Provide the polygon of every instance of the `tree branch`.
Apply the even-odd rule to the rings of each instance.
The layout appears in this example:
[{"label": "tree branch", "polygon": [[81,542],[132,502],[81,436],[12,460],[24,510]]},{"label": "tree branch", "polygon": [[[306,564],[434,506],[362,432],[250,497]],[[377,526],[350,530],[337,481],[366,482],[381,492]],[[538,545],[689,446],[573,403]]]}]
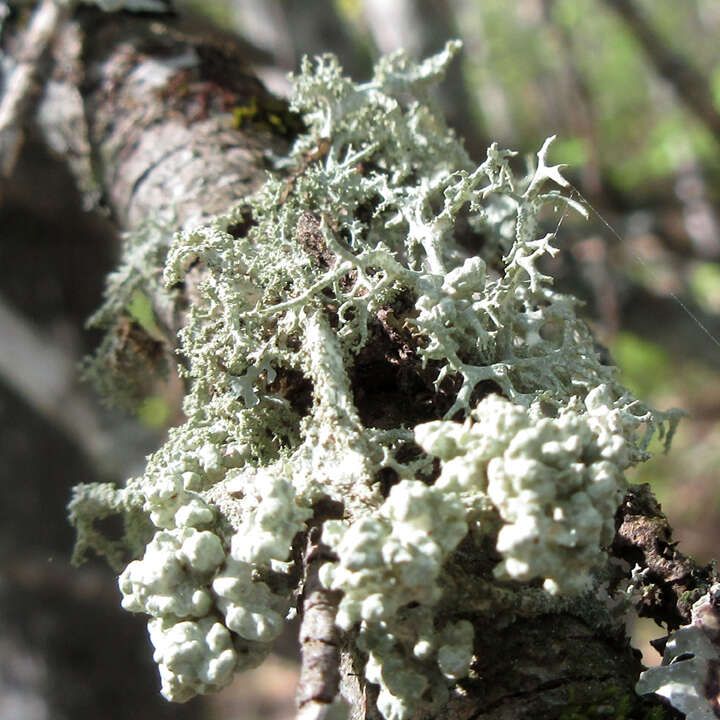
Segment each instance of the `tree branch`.
[{"label": "tree branch", "polygon": [[16,64],[9,78],[5,92],[0,103],[0,175],[4,180],[11,175],[22,146],[27,120],[33,115],[41,97],[52,46],[60,28],[69,16],[75,5],[75,1],[44,0],[36,10],[20,44],[20,49],[16,57]]},{"label": "tree branch", "polygon": [[[125,16],[88,31],[84,57],[86,67],[83,98],[97,175],[114,218],[127,230],[136,232],[149,217],[170,217],[168,232],[195,226],[253,191],[264,176],[263,152],[274,144],[270,132],[243,132],[233,123],[232,108],[245,108],[250,97],[264,103],[256,84],[237,72],[237,61],[204,44],[190,46]],[[452,686],[450,703],[437,718],[558,718],[558,707],[573,712],[607,701],[609,691],[617,691],[625,704],[637,704],[633,689],[640,665],[628,646],[622,628],[617,632],[597,620],[608,613],[603,598],[583,598],[579,607],[569,609],[549,603],[543,593],[518,596],[517,606],[505,609],[503,597],[493,599],[488,590],[493,587],[492,563],[472,545],[466,555],[457,554],[458,584],[472,601],[445,611],[453,622],[459,606],[477,627],[472,675]],[[363,678],[358,648],[339,646],[334,623],[338,597],[320,586],[319,567],[328,558],[315,529],[311,531],[304,563],[306,571],[301,634],[302,672],[298,693],[299,719],[320,720],[333,714],[342,666],[344,688],[355,686],[353,718],[376,718],[375,687]],[[328,342],[340,343],[335,332],[319,309],[303,342],[303,352],[312,353],[302,370],[313,381],[316,409],[313,422],[324,412],[334,420],[306,431],[311,441],[317,438],[306,466],[330,474],[340,465],[327,448],[343,441],[342,463],[358,465],[356,494],[375,492],[372,476],[364,463],[368,452],[357,431],[351,381],[330,366],[341,356]],[[374,383],[377,379],[367,372],[354,382]],[[341,378],[334,386],[326,383],[332,376]],[[337,464],[322,467],[326,456]],[[494,616],[503,611],[503,624]],[[345,437],[336,437],[338,426]]]},{"label": "tree branch", "polygon": [[335,618],[341,593],[325,589],[319,581],[319,569],[323,563],[333,559],[330,549],[320,541],[321,528],[315,526],[309,533],[304,561],[306,572],[303,605],[303,617],[300,632],[300,641],[302,657],[301,671],[297,694],[298,715],[296,720],[324,720],[329,717],[338,692],[340,680],[340,650]]}]

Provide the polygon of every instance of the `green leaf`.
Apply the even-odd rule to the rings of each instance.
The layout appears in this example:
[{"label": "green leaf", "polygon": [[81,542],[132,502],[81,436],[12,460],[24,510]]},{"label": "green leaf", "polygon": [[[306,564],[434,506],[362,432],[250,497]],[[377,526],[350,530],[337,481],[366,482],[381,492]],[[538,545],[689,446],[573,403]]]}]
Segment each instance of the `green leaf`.
[{"label": "green leaf", "polygon": [[166,341],[164,335],[155,318],[150,298],[141,289],[137,288],[133,292],[129,301],[126,307],[128,313],[134,321],[138,323],[145,331],[149,335],[154,339],[160,342]]}]

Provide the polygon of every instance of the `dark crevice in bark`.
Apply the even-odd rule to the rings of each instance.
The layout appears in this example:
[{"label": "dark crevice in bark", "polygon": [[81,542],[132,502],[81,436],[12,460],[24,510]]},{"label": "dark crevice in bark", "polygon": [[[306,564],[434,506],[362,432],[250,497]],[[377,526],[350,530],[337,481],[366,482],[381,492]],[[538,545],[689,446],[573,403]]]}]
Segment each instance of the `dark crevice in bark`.
[{"label": "dark crevice in bark", "polygon": [[326,242],[321,230],[321,220],[316,214],[309,212],[304,212],[298,220],[296,231],[296,238],[298,243],[305,252],[322,268],[331,268],[335,266],[336,260],[335,254],[327,248]]},{"label": "dark crevice in bark", "polygon": [[607,675],[603,677],[584,676],[580,675],[560,678],[540,684],[536,687],[529,690],[509,694],[505,697],[484,707],[482,711],[470,719],[486,717],[491,713],[504,705],[512,704],[525,699],[532,698],[537,695],[545,693],[552,690],[565,689],[576,683],[605,682],[612,679],[613,675]]},{"label": "dark crevice in bark", "polygon": [[418,350],[417,339],[412,336],[410,320],[414,311],[414,299],[407,293],[403,293],[392,306],[381,308],[369,325],[369,340],[356,356],[349,372],[356,404],[361,420],[365,426],[385,429],[404,425],[409,426],[442,418],[452,404],[459,387],[459,379],[451,377],[444,380],[436,391],[435,382],[442,364],[431,360],[424,365]]}]

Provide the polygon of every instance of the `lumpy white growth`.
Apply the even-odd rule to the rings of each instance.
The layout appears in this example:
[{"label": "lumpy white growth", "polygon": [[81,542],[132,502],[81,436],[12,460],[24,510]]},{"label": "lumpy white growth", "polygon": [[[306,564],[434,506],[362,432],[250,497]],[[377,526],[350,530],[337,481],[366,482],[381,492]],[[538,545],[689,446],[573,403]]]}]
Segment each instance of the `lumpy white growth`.
[{"label": "lumpy white growth", "polygon": [[243,639],[260,642],[271,642],[280,634],[288,604],[284,597],[274,595],[265,583],[252,580],[253,566],[248,563],[231,560],[223,571],[213,580],[212,587],[218,602],[218,608],[224,616],[226,626]]},{"label": "lumpy white growth", "polygon": [[[246,563],[255,563],[268,564],[272,560],[287,560],[288,550],[295,535],[304,527],[303,522],[311,514],[307,509],[299,507],[295,502],[295,492],[291,483],[285,478],[274,476],[269,473],[260,473],[254,477],[254,485],[257,492],[262,493],[256,508],[239,528],[232,541],[232,555],[235,560]],[[251,491],[253,487],[245,478],[240,485],[246,493]]]},{"label": "lumpy white growth", "polygon": [[504,560],[495,569],[496,577],[526,581],[539,577],[544,579],[546,589],[551,593],[580,591],[589,585],[592,570],[603,563],[603,547],[611,541],[614,530],[614,515],[625,488],[623,472],[629,464],[627,426],[635,424],[635,417],[616,409],[615,404],[603,405],[599,400],[612,401],[607,387],[601,386],[583,402],[573,400],[553,417],[544,417],[541,402],[526,409],[494,394],[480,402],[466,423],[436,422],[416,427],[416,439],[423,449],[443,459],[441,474],[435,486],[457,495],[471,511],[485,494],[504,521],[497,538],[497,548]]},{"label": "lumpy white growth", "polygon": [[224,561],[225,555],[219,538],[211,532],[199,532],[191,528],[180,530],[158,532],[148,546],[142,559],[131,562],[120,576],[119,586],[123,596],[122,604],[125,609],[135,612],[145,612],[152,616],[201,617],[208,613],[212,604],[212,598],[205,586],[215,571]]},{"label": "lumpy white growth", "polygon": [[[524,580],[542,576],[548,591],[579,590],[589,585],[591,571],[604,561],[603,547],[611,543],[614,532],[614,515],[626,487],[623,475],[625,467],[603,459],[604,446],[599,443],[600,435],[593,431],[583,408],[577,405],[562,409],[558,418],[542,418],[513,436],[503,454],[490,460],[488,467],[488,494],[505,522],[498,535],[497,548],[505,559],[496,570],[496,576]],[[614,447],[624,442],[622,437],[606,433],[602,438]]]},{"label": "lumpy white growth", "polygon": [[467,532],[463,508],[457,500],[418,481],[403,481],[392,488],[388,498],[375,514],[362,517],[348,526],[338,521],[326,522],[322,538],[340,557],[339,563],[322,566],[321,581],[329,588],[344,591],[336,622],[342,628],[349,629],[358,621],[378,622],[391,620],[399,608],[411,602],[432,605],[438,601],[441,590],[435,583],[445,559]]},{"label": "lumpy white growth", "polygon": [[162,693],[168,700],[183,702],[196,695],[218,690],[228,683],[235,669],[238,657],[233,647],[231,635],[223,624],[211,618],[204,618],[198,621],[174,621],[160,617],[148,622],[149,635],[155,651],[153,656],[159,667],[162,685]]}]

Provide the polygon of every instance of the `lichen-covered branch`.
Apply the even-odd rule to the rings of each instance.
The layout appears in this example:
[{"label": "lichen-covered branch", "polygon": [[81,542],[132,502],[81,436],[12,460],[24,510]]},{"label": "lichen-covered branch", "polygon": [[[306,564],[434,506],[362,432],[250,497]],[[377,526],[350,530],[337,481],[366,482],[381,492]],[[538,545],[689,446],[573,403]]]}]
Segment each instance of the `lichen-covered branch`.
[{"label": "lichen-covered branch", "polygon": [[[94,547],[124,568],[118,579],[125,609],[145,613],[166,698],[179,701],[226,686],[235,672],[261,663],[304,590],[306,660],[300,711],[318,716],[342,707],[334,700],[335,632],[344,631],[340,684],[355,718],[472,717],[558,717],[618,696],[629,707],[643,704],[631,691],[640,669],[617,623],[607,616],[606,575],[616,510],[626,490],[625,469],[648,458],[648,442],[655,432],[670,440],[679,414],[649,408],[620,384],[616,369],[602,362],[571,298],[554,290],[541,260],[557,251],[541,219],[545,206],[584,210],[564,193],[563,167],[549,163],[550,137],[525,176],[516,174],[511,153],[492,144],[483,163],[475,167],[432,103],[427,89],[441,78],[459,43],[418,65],[401,52],[380,60],[369,82],[354,84],[330,54],[306,61],[294,82],[292,105],[305,124],[286,157],[265,157],[269,171],[262,186],[239,178],[243,158],[261,167],[260,136],[243,145],[216,95],[205,115],[172,119],[197,97],[173,97],[171,87],[189,69],[203,68],[201,53],[167,51],[159,61],[149,57],[157,37],[137,51],[112,53],[87,100],[98,114],[89,129],[107,179],[123,176],[109,191],[119,219],[134,228],[120,272],[111,278],[103,317],[125,316],[169,346],[176,322],[186,384],[185,420],[149,460],[144,473],[121,486],[78,486],[70,508],[82,553]],[[214,154],[204,182],[233,190],[199,200],[182,179],[201,177],[192,149],[199,136],[206,145],[228,144],[227,168]],[[109,543],[98,536],[95,521],[111,513],[125,518],[125,537]],[[163,109],[144,107],[132,78],[154,78]],[[468,257],[453,234],[460,218],[476,233],[478,256]],[[321,542],[333,553],[300,559],[298,548]],[[543,636],[551,638],[553,663],[541,663]],[[105,101],[133,122],[108,114]],[[171,149],[158,154],[149,137]],[[592,646],[593,670],[584,666]]]},{"label": "lichen-covered branch", "polygon": [[[244,68],[243,53],[222,40],[217,46],[202,38],[181,35],[156,16],[151,22],[143,15],[113,14],[86,9],[65,29],[57,49],[56,70],[46,92],[38,123],[53,150],[67,158],[90,208],[102,203],[125,233],[121,264],[108,278],[106,301],[90,321],[107,331],[104,342],[86,366],[86,374],[112,403],[134,407],[148,392],[155,379],[175,363],[176,333],[183,323],[183,313],[192,285],[189,277],[184,290],[165,287],[161,272],[175,231],[196,227],[250,194],[264,181],[267,163],[263,153],[284,152],[293,121],[284,105],[269,95]],[[256,108],[249,122],[242,124],[242,109]]]}]

